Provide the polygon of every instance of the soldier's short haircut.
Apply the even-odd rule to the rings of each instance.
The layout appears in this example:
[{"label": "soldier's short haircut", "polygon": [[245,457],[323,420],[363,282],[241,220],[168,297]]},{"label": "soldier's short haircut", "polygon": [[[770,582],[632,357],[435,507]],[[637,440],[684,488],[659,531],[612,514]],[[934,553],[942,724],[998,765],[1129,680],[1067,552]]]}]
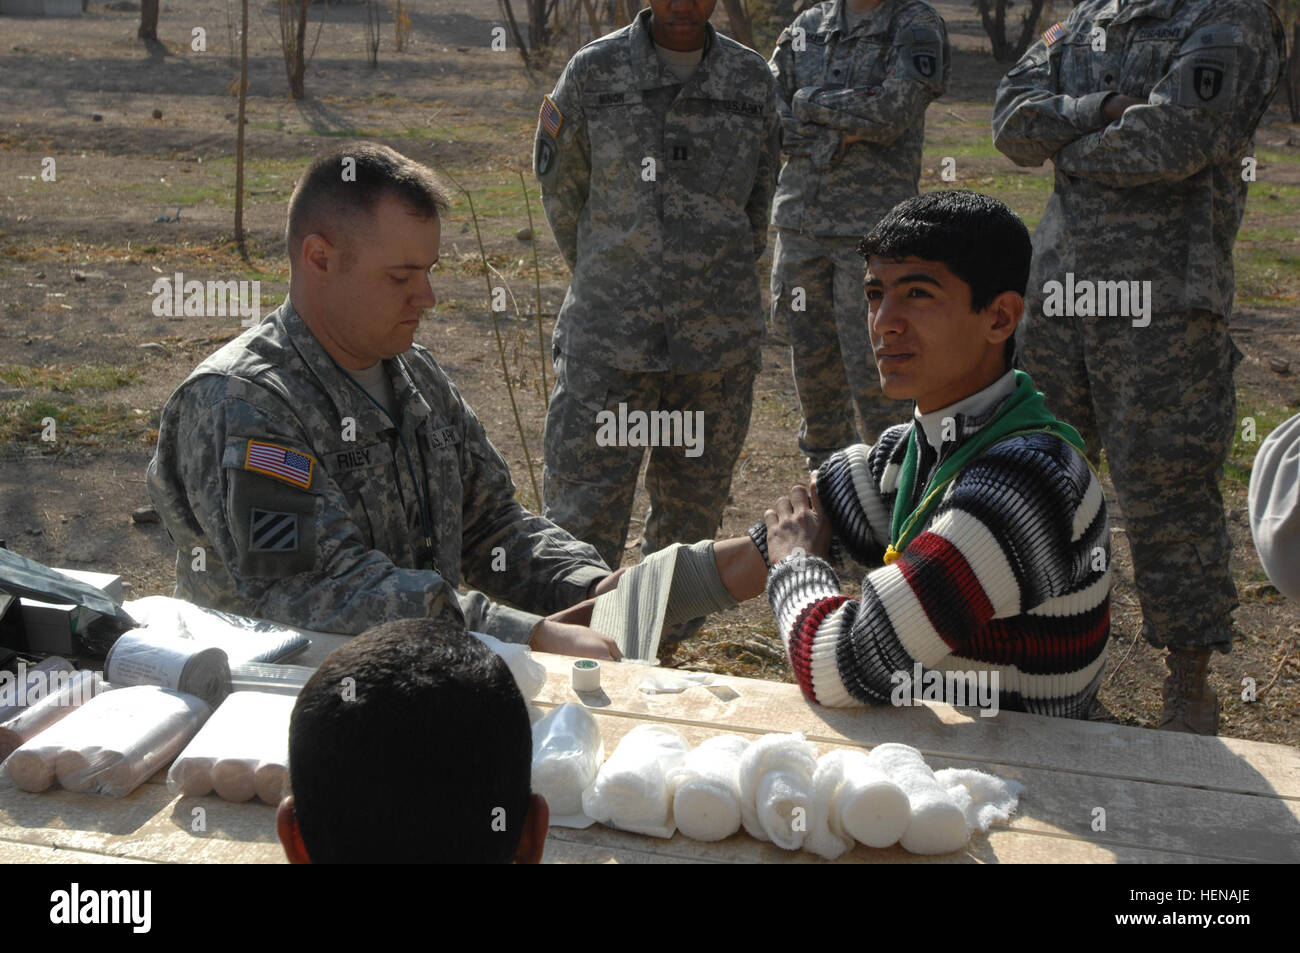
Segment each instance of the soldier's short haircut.
[{"label": "soldier's short haircut", "polygon": [[[1019,217],[1003,203],[989,196],[966,190],[942,190],[916,195],[898,204],[860,241],[857,251],[865,259],[899,260],[910,257],[942,263],[971,289],[971,310],[982,311],[1000,294],[1008,290],[1025,295],[1033,252],[1030,233]],[[1014,336],[1006,342],[1005,351],[1008,367],[1014,362]]]},{"label": "soldier's short haircut", "polygon": [[369,141],[338,149],[316,158],[296,186],[289,203],[286,242],[291,265],[304,238],[312,233],[320,233],[336,244],[342,243],[345,259],[349,256],[348,233],[365,216],[371,215],[384,195],[391,194],[400,200],[413,212],[425,218],[433,218],[450,208],[450,194],[432,170],[386,146]]},{"label": "soldier's short haircut", "polygon": [[442,618],[404,620],[377,625],[332,653],[303,687],[292,712],[289,735],[289,772],[297,822],[311,862],[450,863],[510,862],[518,848],[529,806],[532,751],[530,721],[522,695],[506,663],[458,622]]}]

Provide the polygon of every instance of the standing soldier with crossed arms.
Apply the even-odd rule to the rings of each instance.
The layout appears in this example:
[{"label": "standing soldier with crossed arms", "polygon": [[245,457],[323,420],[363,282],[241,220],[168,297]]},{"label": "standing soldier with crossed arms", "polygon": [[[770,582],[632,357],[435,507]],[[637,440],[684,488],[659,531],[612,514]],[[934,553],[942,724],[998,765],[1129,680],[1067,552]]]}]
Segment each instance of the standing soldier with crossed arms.
[{"label": "standing soldier with crossed arms", "polygon": [[645,480],[650,499],[642,552],[713,537],[720,525],[733,470],[748,429],[763,324],[757,262],[764,249],[780,139],[772,78],[760,55],[717,33],[708,21],[716,0],[651,0],[629,26],[592,42],[575,54],[541,108],[534,161],[547,217],[572,276],[554,334],[556,381],[545,427],[545,514],[596,549],[616,566],[620,563],[645,443],[610,446],[596,440],[601,411],[704,413],[703,447],[653,446]]},{"label": "standing soldier with crossed arms", "polygon": [[[1241,357],[1227,330],[1234,294],[1233,245],[1244,211],[1255,130],[1280,79],[1286,41],[1275,13],[1261,0],[1082,0],[1064,21],[1049,28],[1006,75],[997,92],[993,121],[994,145],[1020,165],[1037,166],[1050,158],[1055,168],[1054,190],[1036,232],[1021,350],[1025,364],[1055,413],[1078,429],[1089,447],[1105,447],[1131,547],[1146,640],[1169,651],[1160,728],[1216,735],[1219,703],[1206,678],[1211,652],[1230,650],[1237,597],[1229,565],[1231,546],[1218,481],[1237,426],[1233,373]],[[1051,281],[1067,287],[1149,288],[1140,319],[1080,303],[1043,315]]]},{"label": "standing soldier with crossed arms", "polygon": [[895,423],[901,409],[881,394],[867,331],[867,312],[863,289],[864,263],[855,246],[883,215],[918,191],[926,108],[944,89],[950,65],[945,22],[925,0],[828,0],[803,12],[781,35],[769,65],[777,83],[784,161],[773,206],[773,222],[777,227],[771,283],[772,319],[786,321],[792,350],[792,367],[801,407],[799,446],[812,470],[836,450],[860,442],[854,420],[854,403],[868,432],[862,436],[872,443],[882,429]]}]

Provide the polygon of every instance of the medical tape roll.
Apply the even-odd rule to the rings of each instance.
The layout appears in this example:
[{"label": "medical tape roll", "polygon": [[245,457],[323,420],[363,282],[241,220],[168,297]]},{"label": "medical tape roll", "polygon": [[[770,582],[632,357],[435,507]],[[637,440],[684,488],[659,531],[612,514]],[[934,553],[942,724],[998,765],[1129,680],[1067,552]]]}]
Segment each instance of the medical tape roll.
[{"label": "medical tape roll", "polygon": [[153,685],[172,689],[201,698],[215,709],[231,692],[231,675],[227,657],[223,649],[203,645],[193,640],[146,629],[136,629],[123,634],[114,644],[105,661],[105,679],[114,686]]},{"label": "medical tape roll", "polygon": [[0,727],[0,759],[4,759],[25,743],[64,718],[103,690],[103,684],[97,672],[85,670],[71,674],[58,691],[29,706]]}]

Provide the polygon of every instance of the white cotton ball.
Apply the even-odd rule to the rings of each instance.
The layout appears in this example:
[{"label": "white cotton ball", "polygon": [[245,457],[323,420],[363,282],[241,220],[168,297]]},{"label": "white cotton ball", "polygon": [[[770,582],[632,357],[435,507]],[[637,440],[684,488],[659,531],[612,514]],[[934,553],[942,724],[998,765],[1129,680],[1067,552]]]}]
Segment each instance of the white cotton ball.
[{"label": "white cotton ball", "polygon": [[873,749],[869,758],[871,764],[885,773],[906,793],[911,807],[911,822],[900,839],[900,845],[910,852],[920,854],[940,854],[958,850],[968,842],[970,831],[964,812],[937,780],[919,752],[910,746],[898,744],[885,744]]}]

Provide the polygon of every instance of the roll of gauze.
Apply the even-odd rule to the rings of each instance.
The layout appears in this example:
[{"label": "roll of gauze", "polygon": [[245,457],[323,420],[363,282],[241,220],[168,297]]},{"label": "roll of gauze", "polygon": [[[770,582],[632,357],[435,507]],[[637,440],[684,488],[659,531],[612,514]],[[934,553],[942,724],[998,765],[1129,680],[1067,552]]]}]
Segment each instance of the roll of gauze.
[{"label": "roll of gauze", "polygon": [[36,746],[53,754],[58,782],[69,791],[87,791],[114,797],[124,797],[176,756],[210,714],[207,704],[194,696],[155,686],[135,686],[102,693],[23,747]]},{"label": "roll of gauze", "polygon": [[551,710],[533,725],[532,789],[546,798],[551,814],[558,816],[570,816],[582,813],[582,794],[594,779],[605,753],[597,721],[583,705],[572,703],[565,703]]},{"label": "roll of gauze", "polygon": [[673,815],[677,828],[689,838],[704,841],[717,841],[734,834],[741,826],[739,767],[741,759],[750,742],[736,735],[724,735],[710,738],[688,753],[682,765],[669,774],[668,781],[673,790]]},{"label": "roll of gauze", "polygon": [[855,759],[846,766],[844,783],[835,801],[834,813],[842,830],[864,845],[879,848],[887,847],[897,842],[911,823],[911,810],[909,798],[901,787],[876,767],[860,752],[853,753],[861,756],[861,761]]},{"label": "roll of gauze", "polygon": [[597,821],[619,829],[661,837],[671,837],[675,829],[672,817],[672,793],[667,782],[667,774],[683,764],[689,747],[684,738],[674,729],[658,725],[641,725],[628,732],[599,771],[591,786],[582,795],[583,813]]},{"label": "roll of gauze", "polygon": [[1018,799],[1025,789],[1023,784],[1014,780],[1004,779],[980,771],[969,769],[943,769],[935,773],[936,781],[945,788],[965,814],[969,825],[985,833],[994,822],[1005,822],[1018,806]]},{"label": "roll of gauze", "polygon": [[4,763],[8,776],[20,790],[37,793],[47,790],[53,782],[55,777],[54,752],[48,749],[25,749],[21,747],[9,756]]},{"label": "roll of gauze", "polygon": [[161,631],[145,629],[134,629],[125,633],[114,643],[105,660],[105,678],[115,686],[157,685],[202,698],[214,710],[231,691],[231,675],[226,653],[221,649]]},{"label": "roll of gauze", "polygon": [[813,809],[805,848],[831,860],[852,848],[855,840],[872,847],[885,847],[895,843],[908,826],[911,818],[910,803],[902,789],[879,770],[871,766],[868,756],[859,750],[843,749],[826,753],[819,759],[813,778]]},{"label": "roll of gauze", "polygon": [[42,698],[14,716],[0,728],[0,759],[7,757],[22,745],[65,717],[103,690],[103,684],[98,674],[87,669],[72,674],[57,691]]},{"label": "roll of gauze", "polygon": [[971,831],[962,810],[939,782],[919,752],[910,746],[898,744],[884,744],[874,748],[869,757],[870,763],[888,775],[907,794],[911,808],[911,822],[900,839],[900,845],[910,852],[921,854],[940,854],[958,850],[967,843]]},{"label": "roll of gauze", "polygon": [[[174,793],[201,795],[213,792],[225,800],[239,802],[251,800],[259,792],[255,774],[264,766],[283,768],[287,765],[289,720],[296,700],[295,696],[255,691],[241,691],[230,694],[176,760],[168,774],[168,787]],[[274,782],[268,777],[266,787],[269,792]]]},{"label": "roll of gauze", "polygon": [[258,766],[254,775],[254,782],[258,798],[264,803],[271,805],[278,805],[286,793],[285,789],[288,773],[286,766],[278,763],[263,763]]},{"label": "roll of gauze", "polygon": [[743,754],[740,767],[742,821],[746,831],[759,840],[770,840],[785,849],[795,850],[801,846],[806,835],[812,776],[816,768],[816,748],[799,733],[764,735],[752,743]]},{"label": "roll of gauze", "polygon": [[213,788],[212,773],[215,762],[213,758],[199,758],[193,757],[185,758],[183,754],[174,764],[168,775],[168,786],[173,792],[188,796],[205,796],[212,793]]}]

